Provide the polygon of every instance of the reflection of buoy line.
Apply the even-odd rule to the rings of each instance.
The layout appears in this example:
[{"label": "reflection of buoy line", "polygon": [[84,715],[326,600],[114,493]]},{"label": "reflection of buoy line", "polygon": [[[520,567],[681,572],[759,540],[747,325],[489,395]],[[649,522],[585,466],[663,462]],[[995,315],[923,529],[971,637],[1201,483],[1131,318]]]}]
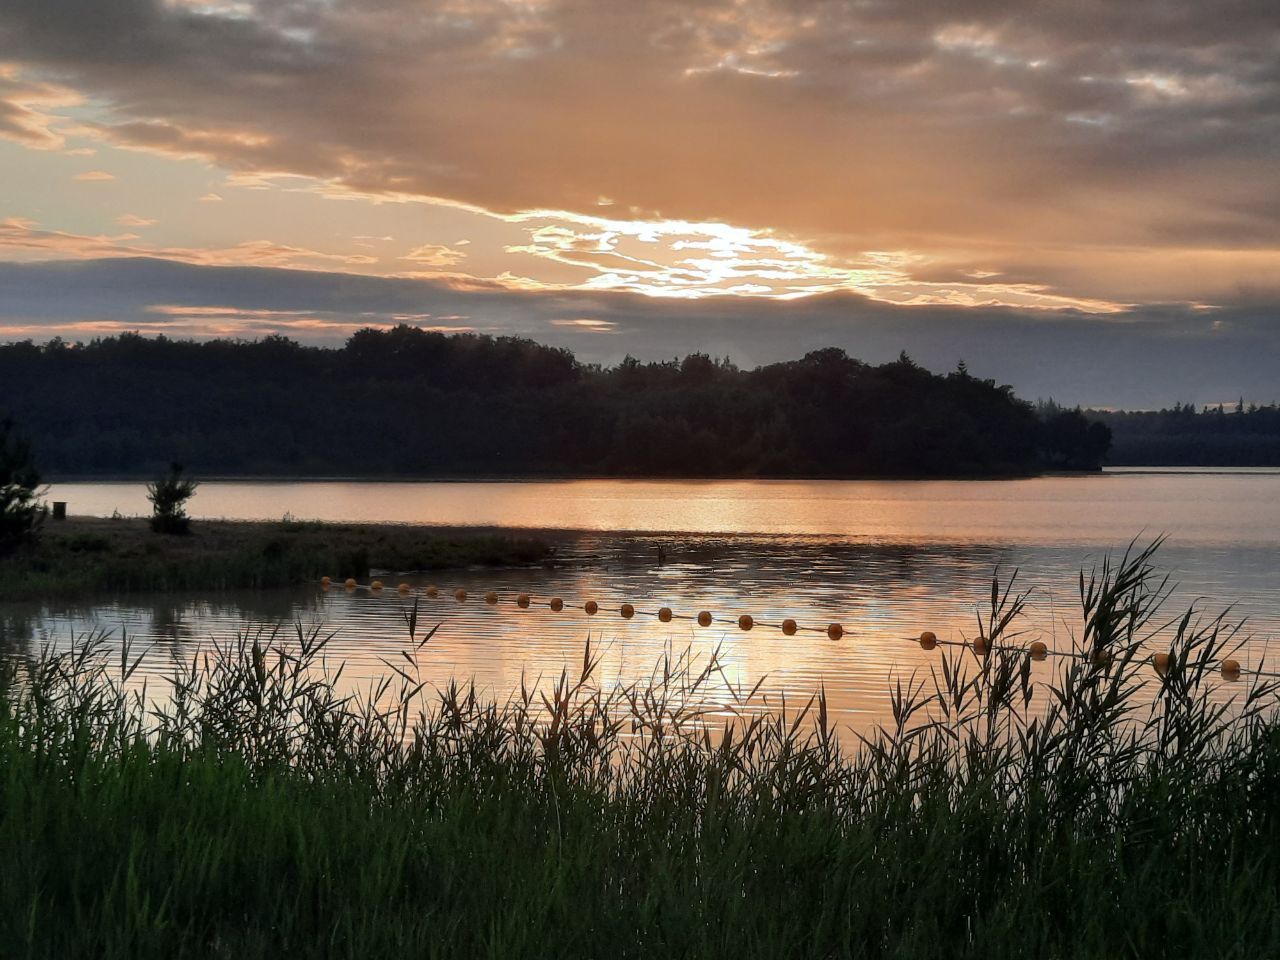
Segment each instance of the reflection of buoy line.
[{"label": "reflection of buoy line", "polygon": [[[706,610],[691,615],[677,613],[665,606],[653,611],[641,609],[630,603],[622,603],[618,609],[618,616],[625,621],[639,617],[653,617],[664,623],[680,620],[694,622],[704,629],[716,624],[737,626],[741,631],[749,631],[758,626],[777,629],[787,636],[793,636],[799,632],[821,633],[836,642],[847,635],[843,624],[834,621],[825,626],[807,626],[790,618],[774,623],[758,620],[746,613],[734,618],[716,617]],[[980,657],[986,657],[994,648],[1024,652],[1031,661],[1044,661],[1050,657],[1085,660],[1100,668],[1111,665],[1111,656],[1106,650],[1087,653],[1051,649],[1042,641],[1034,641],[1026,646],[1006,644],[994,645],[987,637],[980,635],[969,641],[940,640],[933,631],[925,630],[916,638],[910,638],[908,642],[917,642],[923,650],[932,650],[939,646],[967,647]],[[553,612],[563,612],[565,601],[559,597],[537,599],[526,593],[505,597],[494,590],[483,595],[484,603],[493,606],[507,602],[525,610],[533,606],[544,607]],[[1280,678],[1280,673],[1244,668],[1237,659],[1225,658],[1216,662],[1222,679],[1235,682],[1245,675]],[[348,577],[343,586],[349,592],[364,591],[376,596],[389,595],[403,598],[415,593],[411,585],[401,582],[394,592],[387,592],[382,581],[374,580],[365,586]],[[1147,658],[1157,675],[1164,679],[1169,673],[1174,661],[1168,652],[1158,652]],[[589,616],[596,616],[601,608],[596,600],[587,600],[580,607]],[[440,588],[431,584],[421,591],[421,595],[432,600],[440,598]],[[452,595],[457,603],[465,603],[470,598],[466,590],[457,588]],[[323,590],[333,586],[332,578],[325,576],[319,581]]]}]

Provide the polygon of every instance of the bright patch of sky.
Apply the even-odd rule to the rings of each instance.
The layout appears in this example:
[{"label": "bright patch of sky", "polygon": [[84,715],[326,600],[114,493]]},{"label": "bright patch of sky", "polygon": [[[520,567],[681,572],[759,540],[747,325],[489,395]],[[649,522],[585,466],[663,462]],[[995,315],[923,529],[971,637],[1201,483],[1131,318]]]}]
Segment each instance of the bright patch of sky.
[{"label": "bright patch of sky", "polygon": [[543,210],[503,215],[452,202],[356,195],[307,178],[234,175],[196,159],[177,159],[145,151],[123,149],[88,136],[71,135],[60,151],[34,150],[0,140],[0,164],[27,188],[0,212],[9,228],[0,232],[0,255],[13,260],[151,255],[209,264],[258,264],[392,276],[444,276],[494,282],[513,289],[626,291],[655,297],[696,299],[712,296],[745,296],[786,300],[843,290],[897,303],[1005,304],[1025,307],[1111,309],[1112,304],[1069,298],[1026,284],[932,284],[913,280],[910,269],[923,259],[912,252],[868,252],[852,260],[834,258],[797,239],[725,223],[672,220],[621,219]]}]

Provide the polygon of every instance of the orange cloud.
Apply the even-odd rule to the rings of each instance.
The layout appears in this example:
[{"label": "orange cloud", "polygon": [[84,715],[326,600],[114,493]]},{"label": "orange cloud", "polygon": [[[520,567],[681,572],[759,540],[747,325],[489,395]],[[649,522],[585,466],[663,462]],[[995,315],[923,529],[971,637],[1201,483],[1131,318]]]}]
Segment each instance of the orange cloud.
[{"label": "orange cloud", "polygon": [[[503,283],[524,288],[577,286],[664,296],[797,298],[845,289],[896,302],[1103,310],[1141,298],[1206,301],[1262,281],[1280,245],[1280,207],[1269,200],[1280,122],[1275,106],[1275,15],[1268,0],[1241,0],[1228,17],[1202,0],[1169,0],[1157,19],[1141,4],[1091,3],[1088,17],[1063,17],[1053,5],[1031,4],[1012,17],[1006,4],[808,4],[785,0],[538,0],[382,0],[377,4],[275,4],[220,0],[132,4],[129,17],[104,16],[91,0],[21,1],[0,7],[0,55],[22,66],[0,74],[0,136],[49,149],[69,134],[50,103],[92,92],[76,132],[115,146],[214,164],[237,188],[308,190],[322,195],[433,202],[514,219],[563,210],[569,218],[534,220]],[[730,225],[750,238],[745,249],[724,250],[722,237],[664,235],[650,256],[638,234],[574,218],[606,205],[618,222]],[[59,76],[68,87],[39,87],[36,76]],[[530,259],[557,281],[525,276]],[[769,237],[799,249],[769,248]]]},{"label": "orange cloud", "polygon": [[47,112],[49,108],[75,105],[81,101],[79,95],[69,88],[54,84],[31,81],[21,77],[18,68],[11,64],[0,63],[0,138],[14,141],[31,148],[48,150],[61,149],[65,143],[65,136],[56,128],[63,118],[53,113]]},{"label": "orange cloud", "polygon": [[560,211],[534,211],[502,217],[509,222],[528,224],[530,243],[510,246],[508,252],[527,254],[585,270],[589,275],[575,283],[549,284],[530,278],[503,277],[504,282],[525,289],[625,290],[652,296],[687,298],[733,295],[788,300],[845,290],[888,302],[921,304],[1000,305],[1037,309],[1067,309],[1116,313],[1124,303],[1062,295],[1041,284],[992,280],[998,274],[967,280],[957,277],[939,284],[915,275],[930,263],[929,256],[903,251],[862,251],[853,260],[832,257],[796,240],[722,223],[609,219]]},{"label": "orange cloud", "polygon": [[151,257],[198,265],[227,266],[245,265],[299,269],[321,269],[335,265],[362,266],[376,263],[376,258],[364,255],[327,253],[265,240],[247,241],[228,247],[206,249],[156,246],[140,246],[132,243],[138,236],[131,234],[89,236],[65,232],[42,230],[32,221],[19,218],[0,219],[0,250],[6,250],[15,258],[31,260],[58,259],[89,259],[109,257]]},{"label": "orange cloud", "polygon": [[451,266],[466,258],[467,254],[443,245],[431,244],[426,244],[417,247],[401,258],[421,265],[441,267]]}]

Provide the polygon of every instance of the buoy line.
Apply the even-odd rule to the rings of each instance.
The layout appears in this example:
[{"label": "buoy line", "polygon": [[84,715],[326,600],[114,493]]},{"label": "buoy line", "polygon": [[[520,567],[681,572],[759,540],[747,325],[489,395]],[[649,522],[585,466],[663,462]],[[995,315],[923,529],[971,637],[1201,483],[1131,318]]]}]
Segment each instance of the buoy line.
[{"label": "buoy line", "polygon": [[[825,634],[830,640],[837,641],[848,635],[842,622],[832,622],[824,626],[808,626],[789,618],[776,623],[758,620],[746,613],[735,618],[717,617],[705,609],[693,614],[678,613],[665,606],[655,610],[644,610],[624,601],[618,609],[618,616],[626,621],[638,616],[655,618],[661,622],[683,621],[694,622],[704,629],[716,624],[736,627],[744,633],[758,626],[780,630],[786,637],[802,633]],[[940,640],[933,631],[925,630],[916,638],[899,638],[906,642],[916,642],[923,650],[931,650],[939,646],[969,648],[978,656],[986,656],[995,649],[1025,652],[1032,661],[1044,661],[1050,657],[1081,660],[1090,659],[1098,666],[1105,666],[1112,659],[1108,652],[1063,651],[1051,648],[1042,641],[1034,641],[1024,646],[1008,644],[993,645],[989,639],[980,635],[970,641]],[[488,591],[481,597],[488,606],[510,603],[520,608],[545,607],[554,613],[567,609],[562,597],[536,598],[526,592],[504,597],[496,591]],[[347,592],[365,591],[373,595],[403,599],[415,594],[414,588],[403,582],[390,592],[380,579],[363,585],[353,578],[348,578],[341,583]],[[1243,667],[1236,659],[1226,658],[1215,662],[1224,681],[1235,682],[1245,675],[1280,679],[1280,673]],[[1160,677],[1166,676],[1172,663],[1169,652],[1156,652],[1147,659]],[[602,612],[598,600],[586,600],[580,608],[587,616],[595,616]],[[437,600],[442,595],[440,586],[430,585],[420,590],[420,596]],[[459,588],[453,591],[455,602],[464,603],[471,598],[467,590]],[[322,589],[330,589],[336,582],[326,575],[319,580]]]}]

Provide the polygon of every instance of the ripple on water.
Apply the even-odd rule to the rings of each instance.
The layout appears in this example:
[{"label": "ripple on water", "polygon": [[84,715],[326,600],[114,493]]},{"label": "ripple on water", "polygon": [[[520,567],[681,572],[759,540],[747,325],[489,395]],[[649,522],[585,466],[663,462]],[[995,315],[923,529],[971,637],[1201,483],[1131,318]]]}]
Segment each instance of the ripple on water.
[{"label": "ripple on water", "polygon": [[[578,669],[588,637],[601,659],[598,677],[608,683],[642,680],[667,653],[688,650],[705,659],[717,650],[725,682],[709,691],[706,705],[722,711],[734,704],[729,684],[748,688],[764,677],[760,695],[772,706],[801,703],[822,687],[838,720],[860,729],[887,716],[890,677],[928,670],[939,658],[912,641],[926,628],[946,642],[976,635],[978,607],[988,601],[993,570],[1006,578],[1018,570],[1018,582],[1033,591],[1024,629],[1058,647],[1070,646],[1077,608],[1076,574],[1100,556],[1093,548],[937,544],[867,545],[801,540],[698,538],[585,536],[574,539],[575,551],[600,556],[597,565],[396,576],[413,586],[419,605],[419,633],[440,625],[430,643],[414,655],[427,680],[474,679],[483,690],[502,698],[527,681]],[[61,645],[90,630],[106,630],[145,649],[139,676],[157,679],[168,675],[212,640],[227,642],[246,629],[293,631],[293,623],[334,635],[328,652],[332,662],[344,661],[349,684],[380,677],[408,645],[407,617],[414,601],[389,588],[377,595],[311,586],[290,590],[228,593],[214,597],[187,595],[143,596],[92,605],[8,605],[0,619],[8,643]],[[1258,666],[1280,629],[1280,602],[1272,571],[1280,568],[1280,549],[1253,547],[1167,547],[1158,556],[1182,583],[1177,595],[1184,605],[1201,596],[1212,612],[1235,601],[1235,615],[1249,617],[1253,639],[1237,657],[1247,667]],[[748,632],[726,623],[703,629],[681,619],[665,625],[649,614],[664,604],[689,615],[705,608],[722,619],[749,613],[761,624]],[[814,628],[840,621],[847,634],[834,643],[821,631],[786,637],[773,626],[787,616]],[[529,610],[505,602],[491,607],[480,598],[490,589],[509,599],[523,591],[536,597]],[[554,595],[566,598],[565,610],[556,614],[538,603]],[[646,612],[626,621],[617,614],[624,600]],[[433,600],[419,594],[430,582],[451,588]],[[660,567],[655,561],[658,542],[678,558]],[[580,606],[587,598],[599,601],[601,613],[588,617]],[[451,597],[454,587],[467,589],[473,598],[461,605]]]}]

